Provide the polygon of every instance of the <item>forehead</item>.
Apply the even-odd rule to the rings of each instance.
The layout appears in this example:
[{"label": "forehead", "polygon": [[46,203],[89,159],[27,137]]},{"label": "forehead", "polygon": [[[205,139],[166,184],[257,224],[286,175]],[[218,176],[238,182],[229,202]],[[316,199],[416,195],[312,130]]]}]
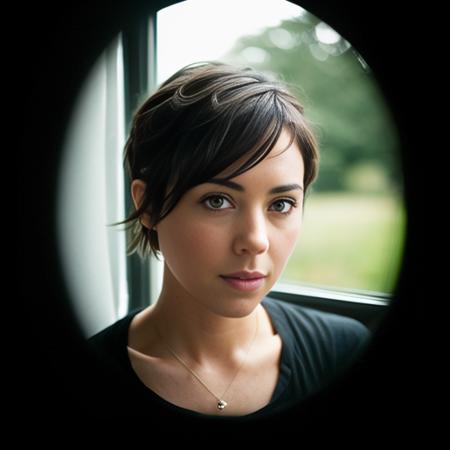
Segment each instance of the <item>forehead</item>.
[{"label": "forehead", "polygon": [[[304,172],[304,168],[303,159],[298,144],[289,131],[283,129],[278,140],[267,156],[263,160],[247,171],[233,178],[238,183],[240,179],[244,184],[245,180],[253,181],[257,178],[262,178],[268,181],[275,178],[292,182],[296,181],[302,185]],[[225,178],[230,175],[244,163],[252,155],[249,154],[237,161],[216,177],[219,178]]]}]

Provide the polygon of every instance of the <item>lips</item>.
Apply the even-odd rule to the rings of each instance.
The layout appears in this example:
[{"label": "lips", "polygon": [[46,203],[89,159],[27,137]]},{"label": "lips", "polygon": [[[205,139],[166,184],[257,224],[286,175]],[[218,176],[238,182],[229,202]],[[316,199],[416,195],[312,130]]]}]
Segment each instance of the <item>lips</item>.
[{"label": "lips", "polygon": [[221,275],[221,278],[231,287],[237,290],[242,291],[253,291],[258,289],[264,285],[264,279],[268,276],[258,271],[251,272],[245,271],[241,271],[225,275]]},{"label": "lips", "polygon": [[247,280],[252,279],[264,278],[268,275],[263,274],[262,272],[256,271],[251,271],[253,272],[247,271],[240,271],[238,272],[232,273],[224,275],[221,275],[221,277],[226,278],[231,278]]}]

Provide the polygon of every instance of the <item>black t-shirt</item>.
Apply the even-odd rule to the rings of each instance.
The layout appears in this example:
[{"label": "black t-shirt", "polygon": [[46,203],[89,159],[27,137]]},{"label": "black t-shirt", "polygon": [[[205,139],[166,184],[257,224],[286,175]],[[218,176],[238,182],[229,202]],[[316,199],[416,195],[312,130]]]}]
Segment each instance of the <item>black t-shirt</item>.
[{"label": "black t-shirt", "polygon": [[[323,312],[278,300],[265,296],[262,303],[282,341],[279,377],[270,402],[263,408],[250,414],[238,417],[251,419],[270,415],[283,410],[316,392],[349,366],[358,355],[367,343],[370,333],[364,325],[351,318]],[[165,400],[143,384],[133,369],[128,354],[128,331],[131,320],[141,310],[135,310],[109,327],[91,337],[89,341],[101,363],[101,369],[91,381],[93,389],[92,394],[97,400],[95,408],[101,413],[117,415],[142,415],[163,420],[171,419],[207,418],[213,420],[223,420],[223,417],[206,415],[177,406]]]}]

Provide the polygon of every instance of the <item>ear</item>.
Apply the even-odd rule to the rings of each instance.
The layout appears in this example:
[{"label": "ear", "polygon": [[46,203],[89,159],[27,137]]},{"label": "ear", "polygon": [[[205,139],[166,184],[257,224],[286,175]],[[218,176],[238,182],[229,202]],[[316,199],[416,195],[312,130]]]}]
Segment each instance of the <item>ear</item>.
[{"label": "ear", "polygon": [[[141,205],[143,200],[146,187],[146,183],[143,181],[138,179],[134,179],[131,184],[131,193],[134,204],[137,210]],[[150,229],[150,219],[147,213],[144,213],[140,220],[142,225]]]}]

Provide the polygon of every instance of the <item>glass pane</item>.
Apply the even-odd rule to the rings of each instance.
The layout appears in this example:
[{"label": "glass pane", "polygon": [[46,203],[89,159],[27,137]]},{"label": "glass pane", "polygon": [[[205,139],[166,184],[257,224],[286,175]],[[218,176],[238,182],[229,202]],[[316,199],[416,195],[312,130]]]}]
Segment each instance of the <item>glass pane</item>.
[{"label": "glass pane", "polygon": [[399,160],[399,141],[391,116],[370,69],[362,57],[347,40],[319,19],[298,6],[286,1],[261,1],[189,0],[162,10],[158,13],[157,59],[159,83],[183,66],[197,61],[212,60],[250,66],[286,81],[304,105],[307,118],[314,124],[321,148],[320,174],[306,200],[300,239],[280,281],[338,288],[374,291],[390,293],[394,290],[400,266],[405,234],[405,211],[402,192],[403,184]]}]

